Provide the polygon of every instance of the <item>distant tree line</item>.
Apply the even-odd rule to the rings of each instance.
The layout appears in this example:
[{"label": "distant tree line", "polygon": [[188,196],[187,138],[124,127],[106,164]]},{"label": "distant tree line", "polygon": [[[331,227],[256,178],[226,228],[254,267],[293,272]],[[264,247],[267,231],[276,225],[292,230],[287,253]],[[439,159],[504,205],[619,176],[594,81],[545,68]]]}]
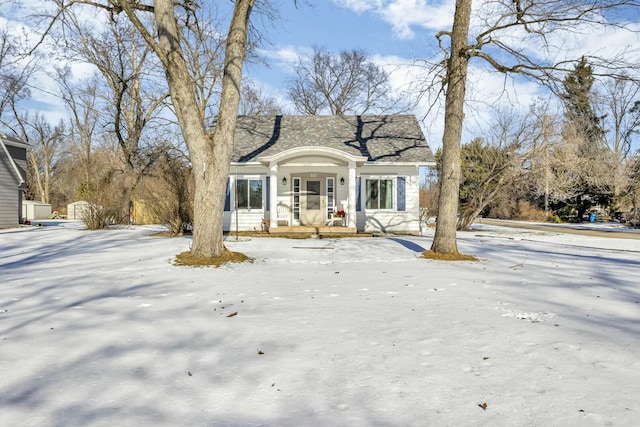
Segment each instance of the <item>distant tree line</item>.
[{"label": "distant tree line", "polygon": [[[588,62],[583,57],[563,81],[563,89],[559,95],[563,107],[561,112],[550,111],[549,103],[541,100],[525,114],[508,111],[497,111],[487,133],[461,145],[461,172],[458,229],[468,229],[478,216],[512,219],[565,222],[580,222],[588,219],[590,212],[606,218],[624,221],[633,226],[640,226],[640,184],[638,180],[640,167],[640,142],[637,137],[640,130],[640,87],[637,81],[625,78],[596,79]],[[427,195],[437,193],[437,186],[427,184],[423,189],[423,199],[427,201]],[[439,166],[443,158],[439,151],[436,156]]]}]

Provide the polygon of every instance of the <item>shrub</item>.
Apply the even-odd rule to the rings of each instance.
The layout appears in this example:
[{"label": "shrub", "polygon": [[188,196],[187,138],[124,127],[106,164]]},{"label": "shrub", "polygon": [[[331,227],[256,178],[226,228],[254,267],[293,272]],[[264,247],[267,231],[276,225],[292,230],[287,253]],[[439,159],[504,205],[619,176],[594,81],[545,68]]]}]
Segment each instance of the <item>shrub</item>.
[{"label": "shrub", "polygon": [[640,228],[640,208],[636,208],[629,212],[626,216],[626,223],[631,227],[636,228]]},{"label": "shrub", "polygon": [[82,220],[87,228],[88,229],[93,230],[104,229],[111,225],[115,224],[117,221],[119,209],[115,208],[105,208],[104,206],[93,203],[89,203],[89,204],[82,214]]},{"label": "shrub", "polygon": [[546,221],[546,214],[544,210],[527,201],[518,201],[516,204],[515,218],[520,220],[531,221]]}]

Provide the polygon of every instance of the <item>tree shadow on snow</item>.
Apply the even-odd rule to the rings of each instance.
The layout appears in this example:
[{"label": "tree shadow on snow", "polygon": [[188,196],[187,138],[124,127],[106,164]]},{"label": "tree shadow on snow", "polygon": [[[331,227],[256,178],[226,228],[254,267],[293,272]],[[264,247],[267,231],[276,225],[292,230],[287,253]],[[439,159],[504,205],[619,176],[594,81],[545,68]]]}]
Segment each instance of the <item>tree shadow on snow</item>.
[{"label": "tree shadow on snow", "polygon": [[410,250],[417,253],[421,253],[425,251],[426,249],[418,244],[414,242],[404,239],[396,237],[388,237],[387,239],[398,243]]}]

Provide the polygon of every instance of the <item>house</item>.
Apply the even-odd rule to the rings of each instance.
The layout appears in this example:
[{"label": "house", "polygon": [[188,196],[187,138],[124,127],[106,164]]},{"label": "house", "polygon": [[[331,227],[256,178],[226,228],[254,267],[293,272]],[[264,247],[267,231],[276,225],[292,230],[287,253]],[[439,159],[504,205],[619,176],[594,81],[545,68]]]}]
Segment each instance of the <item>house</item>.
[{"label": "house", "polygon": [[26,187],[27,153],[28,145],[19,141],[0,132],[0,228],[16,227],[23,222],[22,213],[22,204],[23,192]]},{"label": "house", "polygon": [[238,116],[225,204],[224,231],[259,230],[267,226],[272,234],[293,227],[344,227],[351,231],[402,233],[419,234],[419,167],[434,165],[434,158],[415,116],[411,115],[373,115],[367,116]]}]

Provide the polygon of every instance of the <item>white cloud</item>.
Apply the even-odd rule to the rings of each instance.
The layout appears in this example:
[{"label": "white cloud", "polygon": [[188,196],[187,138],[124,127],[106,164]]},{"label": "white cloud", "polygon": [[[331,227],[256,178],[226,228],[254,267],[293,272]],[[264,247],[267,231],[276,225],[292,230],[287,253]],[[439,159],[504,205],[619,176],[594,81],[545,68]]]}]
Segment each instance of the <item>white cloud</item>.
[{"label": "white cloud", "polygon": [[[511,107],[516,111],[526,112],[535,100],[544,95],[544,89],[538,84],[525,80],[508,77],[500,73],[488,71],[477,63],[471,62],[469,68],[465,110],[465,128],[463,132],[463,143],[486,132],[488,126],[492,126],[496,106]],[[370,59],[389,74],[389,81],[393,92],[404,93],[406,97],[418,99],[420,93],[430,81],[431,77],[423,65],[411,59],[394,56],[385,56],[375,55]],[[441,146],[444,127],[444,109],[443,94],[436,98],[423,92],[417,104],[411,112],[421,121],[423,130],[431,147],[434,151]]]},{"label": "white cloud", "polygon": [[340,7],[351,10],[357,13],[360,13],[368,11],[377,9],[380,5],[381,1],[379,0],[331,0]]},{"label": "white cloud", "polygon": [[284,62],[289,64],[293,64],[297,63],[300,57],[310,56],[312,52],[312,48],[302,47],[297,47],[289,45],[291,46],[286,46],[273,52],[272,55],[278,59]]},{"label": "white cloud", "polygon": [[415,34],[411,27],[420,27],[425,29],[434,31],[450,29],[453,18],[454,7],[455,5],[453,1],[444,1],[433,4],[428,4],[427,0],[394,0],[378,10],[378,14],[386,21],[391,24],[395,35],[401,39],[413,39]]},{"label": "white cloud", "polygon": [[417,27],[433,31],[450,29],[452,23],[455,6],[455,0],[441,0],[437,1],[417,0],[333,0],[339,6],[351,10],[357,13],[370,12],[378,16],[383,20],[390,24],[396,37],[403,40],[413,39],[415,35],[414,27]]},{"label": "white cloud", "polygon": [[[640,23],[630,23],[629,29],[597,27],[591,24],[577,23],[566,30],[548,34],[545,41],[547,45],[543,48],[525,32],[523,28],[515,27],[499,34],[501,40],[508,40],[509,46],[532,57],[545,60],[574,59],[584,55],[606,56],[623,52],[628,56],[640,43],[640,39],[636,31],[640,31]],[[391,26],[395,37],[402,40],[414,39],[417,31],[421,29],[430,32],[451,30],[456,0],[333,0],[334,4],[359,14],[368,13],[378,17]],[[500,11],[493,10],[497,6],[491,2],[475,2],[470,34],[472,36],[487,28],[487,23],[497,18]]]}]

